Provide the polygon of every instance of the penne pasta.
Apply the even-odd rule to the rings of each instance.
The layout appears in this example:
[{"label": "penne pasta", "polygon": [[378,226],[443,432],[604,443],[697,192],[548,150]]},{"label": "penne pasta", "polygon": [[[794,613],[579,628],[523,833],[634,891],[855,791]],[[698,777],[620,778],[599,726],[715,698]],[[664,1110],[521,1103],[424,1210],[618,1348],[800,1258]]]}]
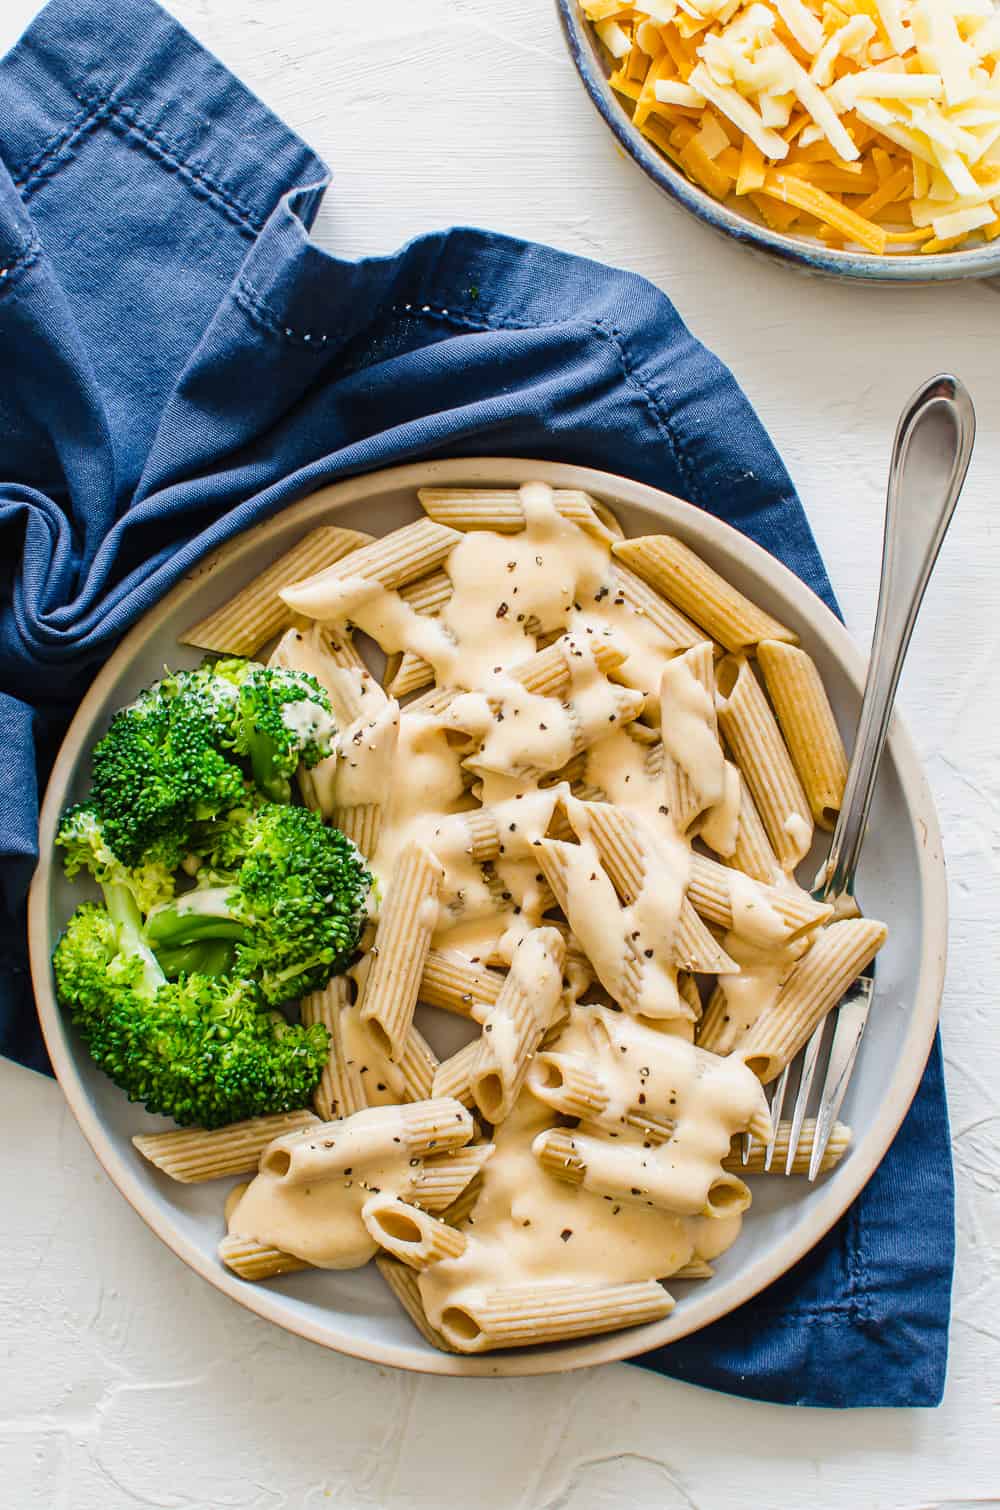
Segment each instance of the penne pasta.
[{"label": "penne pasta", "polygon": [[731,855],[723,857],[726,863],[751,878],[769,884],[781,876],[781,868],[755,804],[745,782],[740,781],[740,800],[734,848]]},{"label": "penne pasta", "polygon": [[715,1272],[711,1264],[703,1259],[695,1257],[678,1269],[671,1275],[666,1277],[672,1280],[688,1280],[707,1279],[712,1278]]},{"label": "penne pasta", "polygon": [[469,1081],[472,1098],[486,1120],[495,1124],[508,1116],[522,1086],[530,1058],[554,1019],[561,1002],[565,945],[561,935],[552,928],[541,928],[524,937],[515,951],[510,968],[496,1000],[486,1015]]},{"label": "penne pasta", "polygon": [[733,1174],[722,1170],[692,1194],[688,1182],[677,1176],[676,1166],[655,1160],[644,1146],[626,1143],[614,1144],[583,1132],[555,1129],[542,1133],[532,1147],[543,1170],[567,1184],[580,1186],[594,1194],[690,1216],[727,1217],[746,1211],[751,1203],[751,1193],[743,1181]]},{"label": "penne pasta", "polygon": [[633,612],[646,620],[663,635],[667,645],[677,650],[683,650],[696,645],[704,638],[701,630],[666,599],[651,588],[645,580],[619,560],[614,567],[612,582],[615,595]]},{"label": "penne pasta", "polygon": [[749,788],[779,862],[786,871],[792,870],[808,851],[812,841],[813,825],[809,805],[767,700],[748,662],[727,656],[717,667],[719,694],[718,715],[721,731]]},{"label": "penne pasta", "polygon": [[229,1233],[218,1245],[218,1256],[226,1266],[244,1280],[257,1282],[289,1273],[301,1271],[313,1267],[310,1263],[267,1244]]},{"label": "penne pasta", "polygon": [[366,978],[359,1001],[361,1018],[389,1058],[398,1059],[411,1025],[423,970],[437,921],[437,898],[444,872],[436,858],[419,844],[410,844],[399,857],[393,887],[380,918],[373,951],[373,962]]},{"label": "penne pasta", "polygon": [[431,1326],[426,1316],[420,1294],[416,1270],[382,1253],[376,1256],[375,1263],[380,1274],[425,1341],[440,1351],[453,1352],[453,1348],[441,1332]]},{"label": "penne pasta", "polygon": [[447,1213],[447,1220],[452,1220],[450,1213],[472,1183],[480,1177],[483,1168],[495,1151],[493,1143],[468,1145],[445,1153],[424,1158],[412,1184],[411,1197],[415,1203],[432,1213]]},{"label": "penne pasta", "polygon": [[469,1242],[462,1232],[417,1207],[390,1195],[380,1193],[370,1197],[361,1210],[362,1219],[371,1237],[385,1251],[411,1268],[420,1271],[444,1260],[460,1257]]},{"label": "penne pasta", "polygon": [[300,1015],[304,1024],[320,1022],[327,1028],[330,1040],[328,1058],[313,1096],[313,1107],[322,1121],[348,1116],[368,1105],[360,1072],[361,1066],[352,1062],[350,1050],[344,1043],[344,1013],[351,1001],[350,981],[345,977],[334,977],[323,990],[306,996],[300,1003]]},{"label": "penne pasta", "polygon": [[461,1194],[442,1213],[442,1218],[454,1226],[462,1226],[471,1216],[481,1195],[483,1184],[482,1174],[476,1174]]},{"label": "penne pasta", "polygon": [[[728,1157],[723,1160],[723,1167],[739,1174],[762,1174],[784,1175],[790,1140],[791,1121],[781,1121],[778,1126],[770,1169],[765,1169],[766,1141],[752,1142],[747,1162],[743,1163],[742,1148],[737,1140]],[[835,1122],[820,1165],[820,1172],[828,1172],[838,1164],[850,1147],[852,1129],[840,1122]],[[816,1125],[815,1119],[808,1118],[802,1122],[790,1173],[800,1175],[808,1174]]]},{"label": "penne pasta", "polygon": [[433,949],[427,954],[418,994],[420,1001],[465,1018],[478,1017],[481,1009],[495,1003],[505,978],[502,974],[470,960],[467,956],[456,950]]},{"label": "penne pasta", "polygon": [[196,1128],[133,1136],[132,1143],[139,1153],[172,1179],[184,1183],[197,1183],[255,1171],[264,1148],[282,1133],[301,1130],[317,1124],[320,1118],[308,1109],[254,1118],[212,1130]]},{"label": "penne pasta", "polygon": [[803,890],[784,890],[755,881],[736,870],[720,865],[703,855],[693,853],[687,896],[697,912],[707,921],[763,946],[777,946],[821,926],[833,915],[833,907],[815,901]]},{"label": "penne pasta", "polygon": [[665,804],[678,834],[688,835],[705,814],[724,800],[726,763],[719,740],[715,704],[715,679],[713,647],[703,640],[664,666],[659,690],[663,774],[665,786]]},{"label": "penne pasta", "polygon": [[[674,1305],[661,1280],[711,1281],[714,1258],[735,1239],[772,1127],[764,1090],[883,942],[881,923],[840,917],[793,881],[816,824],[832,822],[842,793],[843,751],[816,668],[790,632],[669,535],[625,541],[613,514],[586,493],[529,484],[522,488],[424,490],[425,518],[376,541],[351,537],[336,560],[292,554],[265,582],[265,614],[282,629],[271,663],[311,673],[328,692],[338,732],[329,758],[299,775],[304,799],[357,845],[377,879],[378,918],[369,920],[350,973],[301,1001],[302,1022],[325,1024],[331,1045],[311,1110],[204,1131],[140,1135],[136,1150],[179,1181],[253,1175],[229,1194],[220,1261],[249,1281],[302,1270],[357,1268],[372,1259],[428,1344],[460,1353],[543,1343],[660,1319]],[[476,1037],[441,1062],[413,1019],[418,1002],[466,1019]],[[362,663],[354,633],[384,649],[389,697]],[[628,71],[652,128],[662,104],[631,57]],[[850,1131],[838,1123],[822,1168],[831,1169],[849,1145]],[[805,1123],[790,1165],[807,1172],[814,1125]],[[791,1124],[777,1129],[773,1168],[784,1170]],[[721,173],[692,122],[681,122],[708,168]]]},{"label": "penne pasta", "polygon": [[[434,669],[414,651],[404,650],[388,659],[384,684],[390,696],[401,698],[434,682]],[[451,598],[453,591],[451,580],[444,571],[439,571],[399,589],[400,600],[416,613],[436,617]]]},{"label": "penne pasta", "polygon": [[[252,657],[271,639],[289,625],[292,613],[278,593],[284,584],[323,569],[371,541],[372,537],[352,530],[324,525],[309,532],[300,542],[257,576],[249,585],[211,614],[186,630],[179,638],[181,643],[225,655]],[[216,558],[202,566],[202,570],[207,572],[222,564],[228,553],[225,546]]]},{"label": "penne pasta", "polygon": [[825,830],[833,828],[842,803],[847,773],[847,755],[822,682],[812,658],[802,648],[767,639],[757,647],[757,658],[763,672],[766,686],[790,754],[808,800],[814,821]]},{"label": "penne pasta", "polygon": [[544,1282],[485,1290],[479,1295],[445,1307],[440,1318],[440,1329],[449,1347],[464,1354],[551,1342],[653,1322],[669,1314],[675,1302],[665,1289],[655,1281],[595,1286]]},{"label": "penne pasta", "polygon": [[366,859],[372,859],[376,853],[381,832],[383,806],[377,802],[343,807],[333,806],[330,812],[330,822],[350,839]]},{"label": "penne pasta", "polygon": [[[496,489],[418,488],[418,500],[430,518],[455,530],[488,530],[503,534],[514,534],[524,530],[527,520],[521,492],[517,489]],[[556,513],[602,541],[609,542],[617,537],[608,526],[606,509],[603,517],[595,500],[581,490],[555,489],[552,494]]]},{"label": "penne pasta", "polygon": [[559,1114],[604,1126],[633,1128],[651,1143],[665,1143],[674,1133],[677,1121],[667,1114],[667,1109],[647,1109],[635,1103],[622,1107],[616,1103],[610,1117],[605,1115],[612,1101],[612,1093],[605,1080],[577,1053],[547,1051],[536,1055],[529,1070],[527,1082],[532,1094]]},{"label": "penne pasta", "polygon": [[441,1062],[435,1074],[433,1085],[433,1095],[451,1097],[470,1108],[474,1105],[472,1091],[472,1079],[480,1065],[480,1041],[478,1037]]},{"label": "penne pasta", "polygon": [[395,590],[432,572],[440,566],[460,538],[455,531],[425,519],[352,551],[324,569],[295,581],[287,580],[280,592],[281,599],[293,613],[328,622],[341,618],[339,591],[345,582],[367,582],[386,590]]},{"label": "penne pasta", "polygon": [[754,646],[762,639],[796,641],[794,634],[743,596],[680,541],[666,534],[622,540],[612,547],[615,556],[730,652]]},{"label": "penne pasta", "polygon": [[767,1007],[739,1043],[736,1052],[765,1084],[774,1079],[808,1041],[817,1025],[871,961],[884,943],[887,931],[883,923],[857,917],[831,923],[820,932],[812,946],[788,976],[775,1001]]}]

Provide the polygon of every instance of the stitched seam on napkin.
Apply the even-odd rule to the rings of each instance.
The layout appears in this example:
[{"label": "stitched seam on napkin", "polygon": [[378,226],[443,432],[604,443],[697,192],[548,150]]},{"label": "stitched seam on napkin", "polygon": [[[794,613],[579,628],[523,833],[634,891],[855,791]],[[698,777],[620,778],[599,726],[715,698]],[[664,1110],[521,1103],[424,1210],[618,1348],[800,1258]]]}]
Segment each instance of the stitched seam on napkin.
[{"label": "stitched seam on napkin", "polygon": [[0,266],[0,299],[12,289],[18,278],[22,274],[37,261],[41,251],[41,246],[37,237],[32,235],[17,257],[5,267]]},{"label": "stitched seam on napkin", "polygon": [[146,150],[155,161],[167,163],[185,185],[200,197],[213,201],[251,237],[258,236],[264,223],[204,169],[193,166],[185,157],[181,146],[146,122],[134,108],[107,96],[86,96],[78,93],[75,97],[83,108],[77,118],[49,139],[16,185],[25,202],[48,179],[70,160],[61,153],[105,122],[121,131],[127,145]]},{"label": "stitched seam on napkin", "polygon": [[44,141],[36,155],[20,168],[20,177],[15,180],[15,186],[26,199],[33,191],[33,181],[47,176],[46,170],[49,160],[53,158],[76,137],[82,135],[94,122],[96,111],[85,106],[71,121]]},{"label": "stitched seam on napkin", "polygon": [[[691,501],[700,502],[700,493],[686,456],[673,431],[668,416],[658,402],[654,393],[642,380],[626,355],[623,332],[598,320],[588,323],[588,328],[607,341],[614,349],[626,383],[643,401],[650,410],[655,425],[671,453],[679,470],[686,479]],[[461,310],[435,309],[431,305],[391,305],[389,313],[411,317],[417,315],[481,331],[488,329],[543,329],[574,324],[572,317],[550,321],[520,321],[510,317],[491,319],[484,311],[473,314]],[[242,276],[239,281],[235,300],[245,312],[273,333],[299,344],[320,348],[330,339],[330,333],[311,331],[305,332],[286,325],[246,277]]]}]

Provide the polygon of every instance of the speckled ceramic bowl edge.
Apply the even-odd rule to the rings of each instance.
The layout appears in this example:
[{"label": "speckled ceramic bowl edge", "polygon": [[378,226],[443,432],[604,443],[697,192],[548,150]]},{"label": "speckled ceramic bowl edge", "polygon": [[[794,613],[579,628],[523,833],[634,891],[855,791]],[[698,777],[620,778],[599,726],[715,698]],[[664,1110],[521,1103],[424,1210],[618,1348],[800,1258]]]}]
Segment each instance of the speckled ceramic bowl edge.
[{"label": "speckled ceramic bowl edge", "polygon": [[980,279],[1000,274],[1000,243],[932,256],[910,255],[878,256],[826,247],[777,232],[755,222],[693,184],[658,151],[633,124],[611,88],[600,58],[599,45],[576,0],[555,0],[567,46],[581,80],[593,104],[622,149],[656,187],[717,232],[803,271],[850,281],[858,280],[910,286],[968,279]]}]

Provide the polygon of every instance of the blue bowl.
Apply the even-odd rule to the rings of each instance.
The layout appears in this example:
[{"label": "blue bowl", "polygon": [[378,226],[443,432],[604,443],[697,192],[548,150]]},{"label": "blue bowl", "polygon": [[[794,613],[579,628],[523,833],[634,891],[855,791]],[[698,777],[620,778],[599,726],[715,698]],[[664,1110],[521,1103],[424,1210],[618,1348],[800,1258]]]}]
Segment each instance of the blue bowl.
[{"label": "blue bowl", "polygon": [[940,254],[877,255],[831,248],[812,238],[774,231],[727,204],[721,203],[687,178],[635,126],[608,82],[609,70],[607,59],[577,0],[555,0],[571,56],[590,99],[624,151],[658,188],[715,230],[805,271],[841,278],[914,285],[970,278],[982,278],[1000,274],[1000,239],[991,244]]}]

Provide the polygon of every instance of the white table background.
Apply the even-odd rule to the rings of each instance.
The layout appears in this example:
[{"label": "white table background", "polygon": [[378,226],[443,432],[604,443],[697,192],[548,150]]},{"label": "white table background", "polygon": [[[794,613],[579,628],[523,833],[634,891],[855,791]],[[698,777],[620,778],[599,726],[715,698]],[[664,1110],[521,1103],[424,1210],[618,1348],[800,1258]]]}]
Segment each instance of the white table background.
[{"label": "white table background", "polygon": [[[563,48],[550,0],[284,0],[169,0],[168,7],[331,163],[335,179],[315,229],[320,244],[347,256],[387,252],[415,233],[459,223],[486,225],[632,268],[665,288],[697,335],[732,366],[784,456],[805,502],[853,633],[867,643],[873,620],[887,451],[897,412],[912,388],[934,370],[953,369],[969,384],[979,411],[979,442],[965,494],[924,608],[900,697],[938,800],[952,885],[951,956],[942,1017],[957,1178],[959,1250],[947,1394],[939,1412],[797,1412],[702,1392],[623,1365],[548,1379],[467,1382],[403,1375],[324,1352],[251,1316],[182,1267],[108,1184],[52,1082],[0,1062],[0,1096],[7,1133],[0,1156],[0,1506],[5,1510],[317,1510],[323,1506],[433,1510],[449,1501],[483,1510],[788,1510],[977,1510],[1000,1506],[1000,1019],[996,910],[1000,894],[1000,733],[997,503],[1000,445],[997,345],[1000,297],[982,285],[896,290],[818,282],[749,256],[668,205],[619,154],[583,94]],[[0,0],[0,49],[11,43],[38,8],[34,0]]]}]

